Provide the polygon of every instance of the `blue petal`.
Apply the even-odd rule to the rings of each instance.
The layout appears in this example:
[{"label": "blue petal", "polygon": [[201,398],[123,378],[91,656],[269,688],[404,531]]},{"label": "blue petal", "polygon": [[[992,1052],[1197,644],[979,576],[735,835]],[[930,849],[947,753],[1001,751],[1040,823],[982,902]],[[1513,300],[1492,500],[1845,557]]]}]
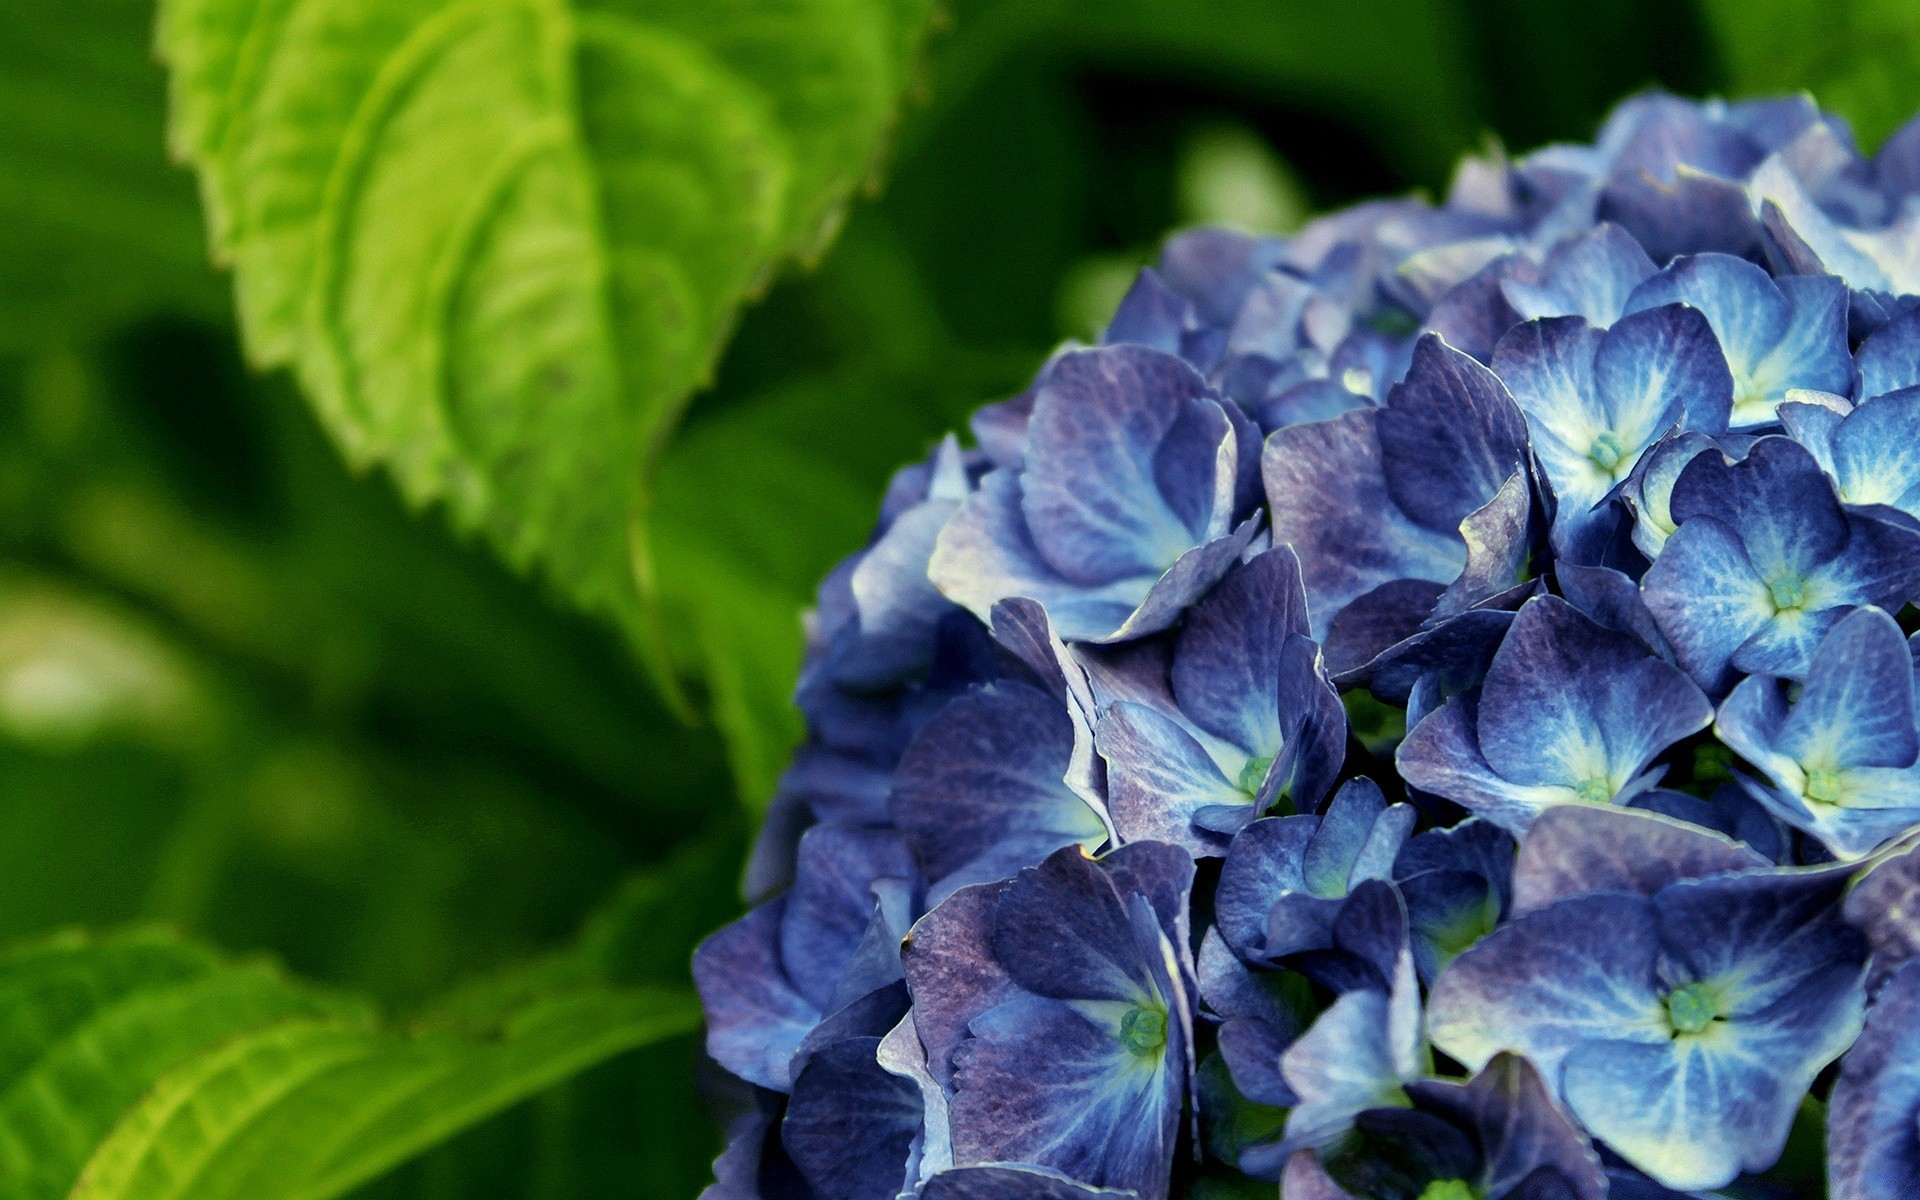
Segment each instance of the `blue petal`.
[{"label": "blue petal", "polygon": [[[1275,902],[1289,893],[1309,896],[1303,870],[1306,848],[1318,827],[1318,818],[1310,816],[1275,817],[1255,821],[1236,835],[1228,849],[1214,901],[1217,926],[1232,948],[1245,959],[1256,960],[1270,957],[1267,945],[1268,916]],[[1321,905],[1326,926],[1330,930],[1335,905]]]},{"label": "blue petal", "polygon": [[1163,247],[1158,270],[1170,289],[1192,301],[1206,324],[1228,325],[1252,289],[1279,263],[1289,246],[1274,238],[1256,238],[1225,230],[1203,229],[1176,234]]},{"label": "blue petal", "polygon": [[1595,1039],[1667,1043],[1671,1036],[1653,976],[1660,943],[1653,901],[1636,895],[1602,894],[1568,899],[1506,924],[1454,960],[1433,985],[1428,1004],[1428,1031],[1437,1047],[1475,1071],[1504,1049],[1524,1053],[1548,1079],[1558,1079],[1563,1058],[1577,1045]]},{"label": "blue petal", "polygon": [[1773,742],[1777,749],[1807,766],[1848,767],[1908,767],[1920,756],[1920,733],[1916,733],[1912,665],[1903,633],[1892,617],[1878,608],[1862,607],[1843,617],[1819,645],[1805,685]]},{"label": "blue petal", "polygon": [[1018,471],[1003,468],[990,472],[940,532],[929,566],[930,577],[943,594],[985,622],[996,602],[1013,596],[1041,601],[1062,637],[1071,639],[1107,636],[1124,623],[1152,589],[1155,574],[1124,576],[1098,586],[1083,586],[1060,577],[1036,546],[1022,509],[1022,478]]},{"label": "blue petal", "polygon": [[1911,388],[1876,396],[1866,401],[1837,424],[1831,439],[1832,468],[1842,499],[1854,505],[1883,505],[1920,517],[1920,388]]},{"label": "blue petal", "polygon": [[1103,818],[1063,782],[1074,748],[1072,726],[1062,706],[1043,691],[1010,683],[971,692],[951,702],[929,722],[904,753],[894,781],[894,817],[935,891],[931,902],[964,884],[1002,878],[1065,845],[1098,846],[1110,837]]},{"label": "blue petal", "polygon": [[1392,1044],[1389,996],[1372,990],[1357,990],[1339,997],[1282,1056],[1282,1074],[1299,1099],[1288,1115],[1281,1154],[1304,1148],[1326,1149],[1351,1128],[1354,1117],[1364,1110],[1404,1102],[1403,1085],[1412,1075]]},{"label": "blue petal", "polygon": [[1732,401],[1732,382],[1711,328],[1698,312],[1681,305],[1666,305],[1629,314],[1610,329],[1599,350],[1594,372],[1608,426],[1629,446],[1644,447],[1673,426],[1677,416],[1682,428],[1718,435],[1726,430]]},{"label": "blue petal", "polygon": [[1210,733],[1258,756],[1271,757],[1281,746],[1280,680],[1282,651],[1289,635],[1308,633],[1307,605],[1296,556],[1284,546],[1265,552],[1227,575],[1193,610],[1179,633],[1171,671],[1173,690],[1183,714]]},{"label": "blue petal", "polygon": [[1657,1182],[1689,1193],[1725,1186],[1745,1169],[1762,1170],[1777,1161],[1796,1108],[1811,1078],[1782,1084],[1768,1064],[1798,1049],[1781,1030],[1771,1038],[1757,1032],[1656,1042],[1594,1041],[1579,1046],[1567,1056],[1561,1087],[1569,1107],[1588,1130]]},{"label": "blue petal", "polygon": [[1706,727],[1712,720],[1712,706],[1680,671],[1653,656],[1634,638],[1596,625],[1563,600],[1545,595],[1523,605],[1489,672],[1479,705],[1478,739],[1489,766],[1514,783],[1569,788],[1604,787],[1604,794],[1581,795],[1586,799],[1613,799],[1638,781],[1655,756],[1675,742]]},{"label": "blue petal", "polygon": [[1671,650],[1646,605],[1638,585],[1623,572],[1613,568],[1588,566],[1562,561],[1555,565],[1555,576],[1563,596],[1593,622],[1606,628],[1632,635],[1660,657],[1672,660]]},{"label": "blue petal", "polygon": [[1378,785],[1363,776],[1350,781],[1334,796],[1305,850],[1302,872],[1307,888],[1318,896],[1341,897],[1363,880],[1388,878],[1400,849],[1418,814],[1409,804],[1388,805]]},{"label": "blue petal", "polygon": [[1723,695],[1734,681],[1733,656],[1748,640],[1771,623],[1775,614],[1767,584],[1761,579],[1734,530],[1714,517],[1696,516],[1670,537],[1642,582],[1642,594],[1648,608],[1683,668],[1710,695]]},{"label": "blue petal", "polygon": [[1149,267],[1141,271],[1116,310],[1101,340],[1106,344],[1135,344],[1170,354],[1179,354],[1183,335],[1198,321],[1193,305],[1167,287],[1156,271]]},{"label": "blue petal", "polygon": [[842,1040],[813,1054],[797,1078],[780,1134],[786,1149],[819,1200],[893,1200],[901,1192],[909,1153],[922,1121],[922,1106],[915,1086],[884,1071],[876,1060],[879,1037]]},{"label": "blue petal", "polygon": [[1672,883],[1733,871],[1764,869],[1772,864],[1749,849],[1724,836],[1657,815],[1634,810],[1562,806],[1542,814],[1522,843],[1514,870],[1514,914],[1523,915],[1571,897],[1606,892],[1653,896]]},{"label": "blue petal", "polygon": [[1245,810],[1249,820],[1255,813],[1254,797],[1224,776],[1219,765],[1179,718],[1146,705],[1122,702],[1110,706],[1096,724],[1096,745],[1107,766],[1108,802],[1119,836],[1127,842],[1149,839],[1176,843],[1196,855],[1218,855],[1224,852],[1224,840],[1195,829],[1195,819],[1203,809],[1228,805]]},{"label": "blue petal", "polygon": [[762,904],[702,942],[694,956],[693,973],[707,1019],[707,1052],[721,1065],[746,1081],[781,1092],[791,1085],[789,1066],[801,1043],[823,1015],[793,987],[780,964],[777,935],[786,904],[784,896]]},{"label": "blue petal", "polygon": [[1676,480],[1671,499],[1672,517],[1680,525],[1698,516],[1712,516],[1733,528],[1760,578],[1767,580],[1789,573],[1803,575],[1836,557],[1847,547],[1849,526],[1828,481],[1806,450],[1787,438],[1771,437],[1758,440],[1741,461],[1733,463],[1712,454],[1695,457]]},{"label": "blue petal", "polygon": [[1620,319],[1633,288],[1655,272],[1655,265],[1637,241],[1615,224],[1602,223],[1556,246],[1546,260],[1542,285],[1535,287],[1510,281],[1502,286],[1509,300],[1524,319],[1570,315],[1582,317],[1593,325],[1604,327]]},{"label": "blue petal", "polygon": [[882,879],[911,880],[913,865],[897,833],[816,825],[801,838],[795,884],[789,892],[779,934],[781,960],[789,977],[816,1008],[827,1011],[841,976],[865,936],[875,909],[875,883]]},{"label": "blue petal", "polygon": [[902,949],[903,968],[914,1005],[909,1016],[926,1053],[926,1070],[941,1088],[951,1088],[954,1052],[964,1039],[973,1017],[1022,994],[992,953],[992,936],[998,900],[1006,882],[962,888],[933,909],[914,924]]},{"label": "blue petal", "polygon": [[1469,515],[1489,502],[1515,472],[1526,467],[1529,447],[1525,419],[1495,375],[1468,356],[1430,335],[1417,344],[1408,377],[1394,388],[1380,414],[1378,434],[1388,490],[1401,510],[1425,529],[1451,535]]},{"label": "blue petal", "polygon": [[1828,1127],[1829,1179],[1832,1200],[1881,1200],[1885,1197],[1920,1194],[1920,1054],[1920,965],[1910,963],[1898,970],[1879,992],[1867,1017],[1863,1034],[1844,1058],[1830,1099]]},{"label": "blue petal", "polygon": [[1454,697],[1413,726],[1394,753],[1400,775],[1412,786],[1456,802],[1495,825],[1515,835],[1523,833],[1534,818],[1548,806],[1572,799],[1565,787],[1522,785],[1505,779],[1487,763],[1476,736],[1477,698],[1469,694]]},{"label": "blue petal", "polygon": [[[1180,1118],[1182,1079],[1165,1054],[1143,1057],[1130,1050],[1121,1036],[1122,1013],[1099,1007],[1025,995],[994,1008],[971,1022],[972,1037],[955,1052],[955,1089],[950,1108],[956,1165],[1030,1162],[1100,1186],[1132,1188],[1147,1196],[1165,1195]],[[1178,1041],[1171,1019],[1168,1024],[1169,1042]]]},{"label": "blue petal", "polygon": [[1878,862],[1858,882],[1844,904],[1845,918],[1866,936],[1872,952],[1872,970],[1869,981],[1870,990],[1879,987],[1887,976],[1920,953],[1920,849],[1909,847]]},{"label": "blue petal", "polygon": [[1224,481],[1217,462],[1223,443],[1231,453],[1231,430],[1201,377],[1177,358],[1134,346],[1067,353],[1053,360],[1040,380],[1029,430],[1021,506],[1041,556],[1063,577],[1084,585],[1099,585],[1127,575],[1158,575],[1189,547],[1224,534],[1231,514],[1231,464]]},{"label": "blue petal", "polygon": [[1137,1200],[1140,1194],[1130,1189],[1112,1189],[1089,1186],[1054,1171],[1023,1164],[996,1164],[992,1165],[959,1167],[940,1172],[928,1180],[921,1194],[922,1200]]},{"label": "blue petal", "polygon": [[1291,545],[1300,558],[1314,636],[1323,640],[1336,614],[1355,599],[1380,585],[1402,579],[1420,579],[1443,585],[1457,577],[1467,558],[1456,527],[1436,532],[1409,519],[1397,506],[1389,490],[1378,428],[1380,410],[1367,409],[1332,420],[1283,429],[1268,437],[1262,461],[1276,544]]},{"label": "blue petal", "polygon": [[1126,903],[1109,874],[1075,847],[1053,853],[1043,864],[1024,870],[998,894],[992,940],[995,958],[1018,985],[1037,995],[1063,1000],[1147,1003],[1155,997],[1154,950],[1140,944]]},{"label": "blue petal", "polygon": [[1903,314],[1869,337],[1861,344],[1854,361],[1858,376],[1852,395],[1858,402],[1920,384],[1920,310]]}]

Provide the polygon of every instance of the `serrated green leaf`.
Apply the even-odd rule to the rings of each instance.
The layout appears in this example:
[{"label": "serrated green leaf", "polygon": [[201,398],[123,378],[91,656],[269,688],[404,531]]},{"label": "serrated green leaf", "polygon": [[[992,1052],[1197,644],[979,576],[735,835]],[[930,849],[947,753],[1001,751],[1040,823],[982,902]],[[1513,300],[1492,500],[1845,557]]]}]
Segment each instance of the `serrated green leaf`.
[{"label": "serrated green leaf", "polygon": [[293,364],[334,437],[356,464],[384,464],[415,503],[443,503],[461,528],[480,531],[516,567],[541,566],[581,605],[615,616],[668,673],[645,606],[647,469],[692,391],[708,379],[738,310],[782,261],[818,250],[852,191],[869,173],[928,24],[924,0],[190,0],[164,0],[159,48],[172,70],[173,147],[200,169],[217,256],[233,262],[245,341],[256,362]]},{"label": "serrated green leaf", "polygon": [[618,1052],[684,1032],[698,1023],[698,1008],[687,994],[662,991],[589,989],[532,1001],[484,1036],[433,1030],[397,1035],[343,1022],[296,1020],[269,1025],[213,1048],[164,1076],[91,1158],[72,1194],[74,1200],[320,1200],[339,1195],[480,1119]]},{"label": "serrated green leaf", "polygon": [[1838,111],[1850,120],[1864,145],[1871,148],[1920,109],[1920,9],[1908,0],[1834,0],[1813,5],[1796,0],[1704,0],[1703,8],[1720,49],[1734,92],[1748,94],[1805,89],[1813,92],[1822,105]]},{"label": "serrated green leaf", "polygon": [[293,1019],[363,1020],[364,1008],[299,988],[267,965],[227,963],[206,950],[150,932],[97,940],[67,936],[9,952],[0,962],[0,1194],[25,1200],[56,1200],[67,1195],[87,1155],[163,1073],[200,1050],[267,1023]]}]

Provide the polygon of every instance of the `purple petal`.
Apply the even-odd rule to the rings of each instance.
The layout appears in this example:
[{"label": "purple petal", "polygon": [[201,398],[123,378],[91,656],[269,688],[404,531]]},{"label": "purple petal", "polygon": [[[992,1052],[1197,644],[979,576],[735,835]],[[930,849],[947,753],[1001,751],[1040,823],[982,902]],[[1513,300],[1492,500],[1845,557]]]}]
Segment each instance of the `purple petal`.
[{"label": "purple petal", "polygon": [[1651,897],[1673,882],[1733,871],[1763,869],[1772,865],[1758,854],[1724,836],[1652,814],[1626,809],[1563,805],[1540,815],[1521,844],[1513,875],[1513,912],[1517,917],[1570,897],[1605,892],[1628,893]]}]

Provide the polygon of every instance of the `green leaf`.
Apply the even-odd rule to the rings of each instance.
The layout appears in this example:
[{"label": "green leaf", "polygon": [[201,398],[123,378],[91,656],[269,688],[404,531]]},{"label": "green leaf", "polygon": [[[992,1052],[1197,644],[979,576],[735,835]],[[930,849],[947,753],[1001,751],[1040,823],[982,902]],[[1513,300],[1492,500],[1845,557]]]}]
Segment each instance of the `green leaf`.
[{"label": "green leaf", "polygon": [[1732,89],[1741,95],[1803,89],[1812,91],[1823,105],[1838,111],[1850,119],[1864,146],[1873,147],[1920,109],[1920,9],[1907,0],[1837,0],[1812,6],[1795,0],[1704,0],[1703,8],[1725,62]]},{"label": "green leaf", "polygon": [[303,987],[262,962],[236,962],[160,933],[136,932],[99,939],[63,936],[0,956],[0,1193],[21,1200],[259,1197],[315,1200],[340,1194],[484,1118],[618,1053],[685,1033],[698,1023],[698,1006],[684,990],[579,983],[524,995],[490,1013],[389,1032],[368,1004]]},{"label": "green leaf", "polygon": [[697,1005],[684,993],[592,990],[533,1001],[483,1036],[433,1030],[387,1034],[353,1023],[301,1020],[273,1024],[213,1048],[165,1075],[92,1156],[72,1194],[74,1200],[251,1200],[265,1195],[292,1200],[321,1200],[342,1194],[474,1122],[614,1054],[683,1032],[698,1023]]},{"label": "green leaf", "polygon": [[66,1197],[90,1149],[106,1137],[116,1121],[144,1095],[161,1074],[198,1051],[268,1023],[290,1020],[357,1020],[365,1015],[358,1006],[302,990],[265,965],[226,963],[206,950],[152,933],[137,933],[98,941],[69,935],[11,952],[0,960],[0,1194],[27,1200]]},{"label": "green leaf", "polygon": [[739,309],[782,261],[819,250],[854,188],[868,176],[918,52],[929,0],[582,0],[164,0],[158,44],[172,71],[174,149],[200,168],[217,257],[233,262],[244,340],[257,363],[292,363],[331,433],[356,464],[384,464],[414,503],[442,502],[462,529],[479,530],[516,567],[540,564],[578,604],[615,616],[668,672],[645,607],[648,470],[691,392],[707,381]]}]

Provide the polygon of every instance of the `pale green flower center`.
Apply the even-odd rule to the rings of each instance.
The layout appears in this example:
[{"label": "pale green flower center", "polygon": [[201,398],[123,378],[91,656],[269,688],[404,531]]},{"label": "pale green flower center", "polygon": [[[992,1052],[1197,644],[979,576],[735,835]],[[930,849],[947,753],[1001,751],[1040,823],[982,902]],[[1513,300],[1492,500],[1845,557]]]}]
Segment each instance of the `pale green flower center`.
[{"label": "pale green flower center", "polygon": [[1138,1006],[1128,1010],[1122,1020],[1120,1034],[1122,1042],[1132,1054],[1142,1057],[1156,1057],[1165,1046],[1167,1017],[1164,1010],[1152,1007]]},{"label": "pale green flower center", "polygon": [[1614,797],[1615,791],[1610,780],[1604,777],[1595,777],[1584,781],[1575,788],[1577,799],[1585,803],[1599,805],[1608,804]]},{"label": "pale green flower center", "polygon": [[1257,796],[1274,760],[1274,756],[1262,756],[1249,759],[1240,772],[1238,783],[1239,790],[1250,796]]},{"label": "pale green flower center", "polygon": [[1844,781],[1840,772],[1830,768],[1817,768],[1808,771],[1804,794],[1807,799],[1816,803],[1836,805],[1841,802],[1844,792]]},{"label": "pale green flower center", "polygon": [[1773,580],[1769,585],[1770,598],[1777,613],[1799,610],[1806,604],[1807,592],[1805,581],[1799,577],[1789,576]]},{"label": "pale green flower center", "polygon": [[1700,1033],[1722,1016],[1718,998],[1710,988],[1700,983],[1692,983],[1677,989],[1666,997],[1665,1004],[1668,1022],[1676,1034],[1692,1035]]},{"label": "pale green flower center", "polygon": [[1428,1184],[1417,1200],[1481,1200],[1480,1191],[1464,1180],[1452,1180],[1436,1180]]},{"label": "pale green flower center", "polygon": [[1590,446],[1588,456],[1591,462],[1602,472],[1612,476],[1628,455],[1629,449],[1622,441],[1618,435],[1611,431],[1603,431],[1595,437]]}]

